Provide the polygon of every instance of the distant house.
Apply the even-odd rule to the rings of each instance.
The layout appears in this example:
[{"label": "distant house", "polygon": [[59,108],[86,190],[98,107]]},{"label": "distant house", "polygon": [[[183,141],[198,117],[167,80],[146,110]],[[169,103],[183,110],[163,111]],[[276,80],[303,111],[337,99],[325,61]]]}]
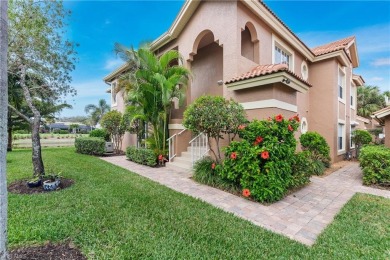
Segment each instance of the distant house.
[{"label": "distant house", "polygon": [[[184,58],[184,63],[194,74],[187,91],[187,105],[203,94],[218,95],[236,100],[242,104],[245,109],[249,119],[263,119],[278,114],[289,117],[298,113],[301,119],[299,135],[308,131],[316,131],[325,137],[331,148],[331,157],[333,162],[342,160],[346,152],[355,148],[351,138],[351,133],[359,124],[356,113],[357,88],[365,83],[361,76],[354,74],[354,69],[359,66],[359,56],[355,37],[346,38],[311,49],[287,27],[264,2],[256,0],[238,1],[199,1],[187,0],[169,30],[153,42],[151,48],[157,55],[172,49],[178,50]],[[111,86],[111,96],[112,108],[123,112],[125,105],[121,93],[113,91],[118,83],[118,78],[129,68],[125,64],[105,77],[104,81]],[[171,135],[184,131],[182,123],[184,108],[175,107],[172,111],[172,119],[169,125]],[[192,136],[190,133],[183,133],[176,144],[177,157],[173,160],[180,162],[181,153],[185,151]],[[123,146],[135,145],[135,137],[127,133]]]},{"label": "distant house", "polygon": [[384,135],[385,141],[385,146],[390,147],[390,104],[387,99],[387,104],[388,106],[380,110],[373,113],[372,117],[376,120],[377,120],[380,125],[383,126]]},{"label": "distant house", "polygon": [[75,124],[79,125],[76,131],[77,132],[88,132],[92,130],[90,126],[85,125],[81,123],[67,122],[55,122],[57,123],[48,124],[47,127],[49,128],[49,132],[55,132],[61,130],[70,131],[70,125]]}]

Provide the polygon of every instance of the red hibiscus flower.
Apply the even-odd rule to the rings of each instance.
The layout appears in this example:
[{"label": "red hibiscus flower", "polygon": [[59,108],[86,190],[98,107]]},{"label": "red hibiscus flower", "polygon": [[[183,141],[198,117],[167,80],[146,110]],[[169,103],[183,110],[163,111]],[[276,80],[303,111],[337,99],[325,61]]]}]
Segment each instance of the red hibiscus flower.
[{"label": "red hibiscus flower", "polygon": [[289,117],[289,121],[293,121],[294,120],[298,122],[300,122],[299,116],[297,115],[294,116],[290,118]]},{"label": "red hibiscus flower", "polygon": [[242,193],[244,197],[249,197],[251,194],[249,189],[243,189],[243,192]]},{"label": "red hibiscus flower", "polygon": [[269,157],[269,152],[267,151],[263,151],[261,154],[261,158],[264,159],[268,159]]},{"label": "red hibiscus flower", "polygon": [[239,125],[238,128],[238,130],[244,130],[246,126],[244,125]]},{"label": "red hibiscus flower", "polygon": [[293,127],[290,125],[288,125],[288,130],[290,131],[294,131]]},{"label": "red hibiscus flower", "polygon": [[159,161],[163,160],[163,155],[161,153],[158,157],[158,160],[161,160]]},{"label": "red hibiscus flower", "polygon": [[216,166],[216,164],[214,163],[212,163],[211,168],[214,170]]},{"label": "red hibiscus flower", "polygon": [[233,158],[233,160],[237,158],[237,153],[235,152],[233,152],[230,157],[232,160]]},{"label": "red hibiscus flower", "polygon": [[256,142],[259,143],[261,143],[263,140],[263,138],[259,136],[256,138]]},{"label": "red hibiscus flower", "polygon": [[283,120],[283,116],[280,114],[276,116],[275,115],[275,119],[277,122],[281,122]]}]

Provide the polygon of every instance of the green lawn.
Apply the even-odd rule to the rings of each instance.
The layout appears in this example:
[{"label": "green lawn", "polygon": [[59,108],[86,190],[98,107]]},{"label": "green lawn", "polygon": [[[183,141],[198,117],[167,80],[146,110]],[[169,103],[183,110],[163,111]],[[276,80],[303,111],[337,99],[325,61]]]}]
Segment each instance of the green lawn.
[{"label": "green lawn", "polygon": [[[60,241],[69,238],[91,259],[137,259],[141,258],[162,259],[257,259],[273,258],[314,259],[390,259],[390,200],[378,197],[359,194],[352,199],[320,237],[315,245],[310,248],[280,235],[272,233],[198,200],[179,193],[94,157],[76,154],[72,148],[53,148],[43,150],[44,162],[62,169],[62,176],[76,180],[75,185],[68,189],[53,193],[34,195],[23,195],[9,194],[9,247],[43,243],[47,241]],[[32,171],[30,150],[19,150],[8,154],[8,182],[29,177]]]}]

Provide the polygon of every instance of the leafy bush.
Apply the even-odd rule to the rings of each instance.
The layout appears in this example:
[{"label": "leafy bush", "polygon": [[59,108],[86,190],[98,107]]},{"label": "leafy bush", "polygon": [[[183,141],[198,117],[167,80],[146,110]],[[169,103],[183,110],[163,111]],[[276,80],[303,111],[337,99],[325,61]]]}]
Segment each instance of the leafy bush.
[{"label": "leafy bush", "polygon": [[188,107],[184,113],[183,125],[188,129],[192,131],[196,134],[202,133],[207,134],[208,137],[216,140],[217,151],[211,150],[218,161],[222,160],[221,159],[220,144],[219,146],[220,139],[223,139],[223,134],[227,134],[229,137],[229,141],[233,139],[238,132],[238,126],[247,122],[244,109],[240,104],[232,100],[227,100],[219,96],[202,96],[197,99]]},{"label": "leafy bush", "polygon": [[105,153],[105,142],[102,138],[94,137],[79,137],[81,138],[76,138],[75,141],[76,152],[84,154],[95,155],[101,155]]},{"label": "leafy bush", "polygon": [[196,162],[194,166],[194,170],[193,179],[198,182],[204,184],[214,187],[217,187],[221,189],[226,190],[233,193],[240,193],[241,188],[235,185],[231,182],[221,178],[221,177],[218,173],[221,169],[221,165],[219,165],[210,157],[204,157]]},{"label": "leafy bush", "polygon": [[390,186],[390,149],[383,146],[366,146],[361,149],[360,157],[359,158],[360,162],[360,166],[363,171],[363,182],[365,185],[374,184],[378,184],[386,186]]},{"label": "leafy bush", "polygon": [[303,150],[306,150],[310,151],[313,156],[313,157],[317,159],[313,161],[316,161],[319,159],[323,163],[325,167],[329,167],[330,165],[330,148],[326,141],[324,137],[322,137],[319,133],[315,132],[308,132],[306,133],[301,135],[300,138],[300,142]]},{"label": "leafy bush", "polygon": [[132,146],[131,146],[126,149],[126,157],[131,161],[141,164],[151,166],[155,166],[157,163],[157,157],[153,150],[144,148],[139,148]]},{"label": "leafy bush", "polygon": [[364,130],[355,130],[353,133],[353,134],[352,138],[357,147],[357,151],[356,155],[358,159],[360,156],[360,150],[362,146],[369,144],[372,142],[372,137],[370,133],[368,131]]},{"label": "leafy bush", "polygon": [[106,142],[110,141],[110,136],[108,132],[104,129],[95,129],[91,131],[90,130],[89,137],[94,137],[103,138]]},{"label": "leafy bush", "polygon": [[306,151],[305,151],[295,154],[292,166],[292,182],[291,186],[294,187],[298,187],[304,185],[308,183],[312,174],[312,163],[310,159],[310,152]]},{"label": "leafy bush", "polygon": [[250,196],[256,200],[262,202],[273,202],[281,199],[286,193],[289,188],[293,187],[294,183],[300,182],[293,179],[292,168],[296,143],[294,133],[297,129],[299,125],[299,118],[295,116],[286,121],[281,114],[272,118],[262,121],[254,120],[246,126],[240,126],[239,136],[243,139],[241,142],[233,142],[225,149],[225,158],[222,169],[219,174],[224,179],[231,181],[237,186],[243,187],[243,196]]}]

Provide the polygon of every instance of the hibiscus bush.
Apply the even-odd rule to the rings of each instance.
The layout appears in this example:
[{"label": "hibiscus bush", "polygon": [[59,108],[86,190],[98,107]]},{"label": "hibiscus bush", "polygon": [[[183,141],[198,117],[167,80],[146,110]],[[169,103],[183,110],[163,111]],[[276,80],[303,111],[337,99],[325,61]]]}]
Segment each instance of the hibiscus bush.
[{"label": "hibiscus bush", "polygon": [[240,124],[239,128],[239,135],[242,141],[238,142],[233,142],[225,149],[225,158],[222,169],[219,172],[222,178],[227,180],[242,188],[244,196],[249,197],[261,202],[273,202],[279,200],[286,194],[287,190],[298,183],[301,184],[306,182],[307,176],[303,181],[296,180],[297,176],[293,176],[292,171],[292,167],[294,163],[296,144],[294,133],[298,128],[299,124],[299,119],[297,115],[287,120],[286,121],[281,114],[267,120],[255,120],[245,126]]}]

